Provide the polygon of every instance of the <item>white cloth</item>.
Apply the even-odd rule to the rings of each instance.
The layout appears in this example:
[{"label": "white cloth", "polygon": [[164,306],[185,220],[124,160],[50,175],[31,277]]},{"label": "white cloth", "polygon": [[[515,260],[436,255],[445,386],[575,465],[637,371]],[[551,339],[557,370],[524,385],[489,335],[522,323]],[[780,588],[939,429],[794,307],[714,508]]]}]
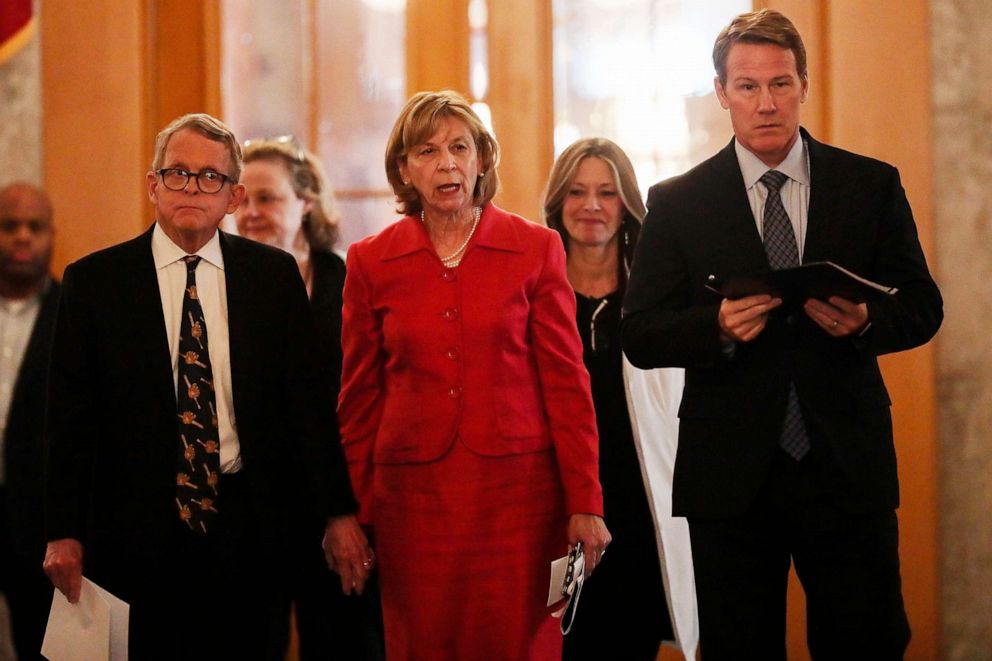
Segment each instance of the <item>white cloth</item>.
[{"label": "white cloth", "polygon": [[5,483],[4,449],[3,447],[11,400],[25,352],[40,310],[41,292],[24,299],[9,299],[0,297],[0,485]]},{"label": "white cloth", "polygon": [[735,150],[743,177],[750,205],[756,224],[759,235],[763,237],[763,227],[764,209],[768,192],[764,185],[757,185],[760,178],[770,169],[774,169],[789,177],[780,190],[780,194],[783,205],[792,223],[797,245],[800,262],[802,264],[806,237],[810,191],[810,176],[808,152],[804,141],[798,137],[785,159],[774,168],[770,168],[736,140]]},{"label": "white cloth", "polygon": [[642,475],[654,521],[660,562],[677,648],[689,659],[695,659],[699,638],[698,616],[688,523],[684,517],[672,517],[672,482],[678,438],[678,412],[684,385],[684,370],[680,368],[641,370],[635,367],[624,357],[624,379],[635,444],[640,462]]},{"label": "white cloth", "polygon": [[[219,242],[219,234],[215,234],[196,254],[202,258],[196,270],[197,293],[204,313],[208,342],[208,351],[213,377],[219,429],[220,451],[220,466],[222,473],[233,473],[241,469],[240,446],[234,414],[228,328],[228,313],[223,258]],[[156,223],[152,238],[152,251],[156,270],[172,365],[174,384],[178,385],[179,334],[187,272],[183,259],[187,253],[170,239]]]}]

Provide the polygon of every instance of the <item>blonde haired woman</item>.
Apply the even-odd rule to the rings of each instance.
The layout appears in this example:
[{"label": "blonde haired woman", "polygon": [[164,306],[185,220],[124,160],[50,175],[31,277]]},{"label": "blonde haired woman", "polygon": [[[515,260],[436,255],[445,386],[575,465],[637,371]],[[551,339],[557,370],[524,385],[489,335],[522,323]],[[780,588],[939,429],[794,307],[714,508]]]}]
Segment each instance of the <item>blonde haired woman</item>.
[{"label": "blonde haired woman", "polygon": [[565,641],[564,660],[612,658],[619,645],[625,650],[624,658],[654,661],[661,641],[672,643],[690,659],[695,658],[697,623],[688,530],[685,520],[671,518],[671,480],[677,436],[676,413],[682,390],[683,370],[638,371],[624,359],[620,344],[620,308],[629,266],[645,211],[630,160],[616,144],[603,138],[585,138],[571,145],[559,156],[550,173],[543,206],[546,223],[561,234],[567,251],[567,275],[577,297],[577,326],[583,341],[583,357],[591,379],[600,443],[600,479],[603,487],[605,519],[615,540],[596,574],[586,582],[573,629]]}]

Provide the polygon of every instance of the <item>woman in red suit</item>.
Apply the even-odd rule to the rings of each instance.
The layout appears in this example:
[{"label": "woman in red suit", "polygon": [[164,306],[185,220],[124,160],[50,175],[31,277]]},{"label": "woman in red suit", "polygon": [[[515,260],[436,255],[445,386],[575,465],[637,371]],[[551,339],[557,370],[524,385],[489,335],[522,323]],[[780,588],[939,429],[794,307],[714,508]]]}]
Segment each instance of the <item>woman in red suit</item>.
[{"label": "woman in red suit", "polygon": [[550,562],[583,541],[590,571],[611,539],[602,520],[602,496],[597,474],[597,431],[581,343],[575,327],[575,299],[565,274],[565,254],[558,234],[490,204],[497,187],[498,145],[464,99],[453,92],[418,93],[406,105],[394,127],[386,151],[386,171],[404,217],[379,234],[353,245],[349,252],[343,311],[343,374],[339,410],[342,438],[361,510],[359,520],[375,529],[388,659],[559,659],[562,639],[546,605]]}]

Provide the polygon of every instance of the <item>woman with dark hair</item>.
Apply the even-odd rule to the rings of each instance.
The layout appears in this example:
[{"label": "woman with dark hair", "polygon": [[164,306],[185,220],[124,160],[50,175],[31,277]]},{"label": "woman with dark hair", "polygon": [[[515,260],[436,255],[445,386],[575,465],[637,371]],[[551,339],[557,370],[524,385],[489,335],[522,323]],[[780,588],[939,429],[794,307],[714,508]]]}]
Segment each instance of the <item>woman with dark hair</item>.
[{"label": "woman with dark hair", "polygon": [[[309,296],[326,369],[333,377],[335,399],[340,389],[341,363],[342,290],[345,278],[345,263],[334,251],[340,219],[333,194],[317,156],[303,149],[291,136],[248,140],[243,146],[244,168],[241,179],[247,190],[244,200],[234,215],[239,235],[283,249],[295,257]],[[383,659],[382,622],[376,575],[371,571],[362,595],[348,598],[334,573],[330,572],[320,551],[322,522],[306,520],[302,515],[295,525],[298,535],[293,541],[296,564],[291,568],[290,597],[294,605],[301,660],[323,659],[329,656],[359,660]],[[289,619],[287,613],[275,627],[285,627]],[[289,636],[284,628],[280,637],[284,640]]]},{"label": "woman with dark hair", "polygon": [[565,638],[564,660],[616,658],[620,647],[624,659],[654,660],[663,641],[675,644],[689,659],[695,658],[697,626],[688,530],[685,520],[671,518],[671,478],[677,439],[676,413],[682,389],[682,370],[637,371],[622,356],[619,328],[621,305],[627,274],[645,211],[631,163],[619,146],[603,138],[585,138],[571,145],[558,157],[549,177],[543,206],[546,223],[561,234],[567,251],[566,271],[577,298],[576,320],[583,343],[583,357],[591,379],[599,436],[600,481],[603,486],[605,518],[614,540],[596,575],[586,582],[571,633]]}]

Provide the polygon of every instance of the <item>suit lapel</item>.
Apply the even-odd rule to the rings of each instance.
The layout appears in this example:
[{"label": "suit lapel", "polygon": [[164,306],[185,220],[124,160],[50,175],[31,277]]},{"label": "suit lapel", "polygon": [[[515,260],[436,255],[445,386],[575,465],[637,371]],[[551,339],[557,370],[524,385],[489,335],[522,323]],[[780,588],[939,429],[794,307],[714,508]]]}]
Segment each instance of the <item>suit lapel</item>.
[{"label": "suit lapel", "polygon": [[840,196],[836,195],[836,191],[844,189],[835,182],[836,171],[830,161],[830,155],[823,145],[811,138],[805,129],[801,129],[802,138],[806,141],[810,163],[810,198],[808,212],[808,222],[803,253],[803,262],[821,261],[827,259],[826,252],[831,219],[837,214],[843,213],[840,207],[845,203]]},{"label": "suit lapel", "polygon": [[713,159],[714,170],[713,201],[715,217],[723,219],[723,229],[742,263],[739,272],[747,272],[765,270],[770,268],[751,208],[733,140]]},{"label": "suit lapel", "polygon": [[151,248],[151,240],[153,227],[136,239],[130,255],[132,262],[128,273],[136,298],[127,304],[136,329],[143,329],[133,335],[134,363],[146,365],[153,390],[161,395],[175,401],[175,388],[173,380],[170,348],[168,342],[157,274]]},{"label": "suit lapel", "polygon": [[251,355],[249,330],[250,324],[246,322],[246,317],[250,312],[251,270],[243,258],[243,254],[225,233],[219,230],[219,239],[224,261],[224,273],[228,312],[227,330],[228,334],[231,377],[231,384],[235,418],[240,419],[239,404],[244,406],[246,401],[245,397],[250,390],[247,382],[251,380],[246,368],[250,365]]}]

